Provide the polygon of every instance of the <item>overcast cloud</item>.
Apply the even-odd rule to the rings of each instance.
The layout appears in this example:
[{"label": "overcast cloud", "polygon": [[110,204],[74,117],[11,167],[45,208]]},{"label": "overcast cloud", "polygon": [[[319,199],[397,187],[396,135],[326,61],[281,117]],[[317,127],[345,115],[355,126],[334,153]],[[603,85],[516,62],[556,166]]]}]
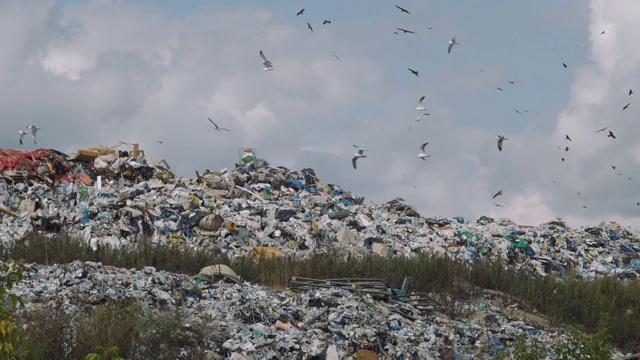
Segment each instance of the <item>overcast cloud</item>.
[{"label": "overcast cloud", "polygon": [[[506,217],[520,224],[538,224],[561,217],[572,226],[594,225],[604,220],[640,228],[640,101],[635,101],[640,94],[640,3],[636,0],[565,2],[542,0],[534,3],[462,0],[453,4],[437,1],[402,1],[397,4],[412,12],[404,15],[389,1],[314,2],[210,1],[62,1],[0,1],[0,106],[0,147],[30,150],[47,147],[69,153],[86,146],[113,145],[120,141],[140,143],[149,160],[167,160],[175,174],[194,178],[196,170],[233,168],[238,159],[238,148],[252,147],[272,165],[298,170],[311,167],[324,182],[336,184],[378,204],[400,196],[415,206],[423,216]],[[30,123],[41,127],[36,145],[29,139],[20,147],[17,132]],[[350,164],[355,144],[369,150],[355,171]],[[415,123],[417,100],[424,95],[428,114]],[[263,73],[259,50],[270,59],[276,69]],[[428,142],[426,162],[417,157],[421,143]],[[232,131],[228,133],[215,132],[207,118]],[[447,43],[454,35],[459,42],[448,55]],[[506,136],[501,153],[496,147],[497,134]],[[396,27],[410,29],[418,34],[393,34]],[[419,78],[409,73],[408,67],[419,71]],[[491,199],[501,189],[504,195]],[[627,94],[637,86],[638,94]],[[607,136],[610,129],[617,139]]]}]

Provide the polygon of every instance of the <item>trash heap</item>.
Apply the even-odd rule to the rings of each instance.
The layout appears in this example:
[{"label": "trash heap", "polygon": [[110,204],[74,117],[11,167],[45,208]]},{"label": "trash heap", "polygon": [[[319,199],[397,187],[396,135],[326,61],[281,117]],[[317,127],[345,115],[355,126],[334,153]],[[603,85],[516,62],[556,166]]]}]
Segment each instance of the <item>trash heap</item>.
[{"label": "trash heap", "polygon": [[[134,153],[99,149],[69,156],[53,150],[21,151],[0,149],[0,240],[5,247],[22,241],[35,232],[49,236],[66,233],[80,237],[95,248],[99,245],[130,247],[143,237],[150,237],[158,246],[171,244],[198,249],[220,249],[230,257],[269,255],[299,257],[327,253],[362,257],[368,254],[411,256],[421,253],[437,253],[468,262],[486,258],[501,259],[506,265],[526,268],[541,275],[578,272],[588,277],[611,273],[622,280],[638,278],[639,233],[613,222],[573,230],[559,220],[536,226],[520,226],[507,219],[480,218],[469,222],[460,217],[424,217],[400,197],[383,204],[366,204],[365,199],[337,185],[322,182],[309,167],[299,171],[270,166],[264,159],[245,157],[231,170],[207,171],[193,179],[177,177],[165,166],[149,163],[137,148]],[[24,281],[12,291],[24,298],[27,306],[59,300],[70,314],[77,313],[79,308],[117,299],[136,299],[153,311],[169,306],[178,308],[195,321],[206,321],[211,328],[210,346],[221,356],[239,359],[313,358],[319,356],[336,359],[357,354],[358,359],[373,359],[383,355],[399,359],[435,359],[450,355],[465,359],[494,352],[523,331],[546,341],[555,335],[536,314],[525,314],[513,304],[507,312],[502,294],[489,294],[467,305],[464,317],[452,319],[437,311],[426,311],[407,303],[380,301],[369,294],[338,287],[308,289],[300,292],[276,291],[240,281],[229,274],[220,281],[184,274],[174,274],[152,268],[121,269],[90,262],[46,266],[32,265]]]}]

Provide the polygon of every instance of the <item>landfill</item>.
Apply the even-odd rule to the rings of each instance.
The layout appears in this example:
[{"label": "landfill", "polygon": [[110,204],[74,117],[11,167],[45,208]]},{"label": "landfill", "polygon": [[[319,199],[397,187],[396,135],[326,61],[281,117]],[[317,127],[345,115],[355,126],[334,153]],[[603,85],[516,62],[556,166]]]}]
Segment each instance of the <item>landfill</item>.
[{"label": "landfill", "polygon": [[[470,222],[460,217],[425,217],[400,197],[378,205],[334,184],[323,183],[311,168],[295,170],[273,165],[248,153],[232,169],[208,170],[192,179],[175,176],[166,161],[161,164],[147,160],[143,151],[96,147],[69,155],[53,150],[20,151],[0,148],[0,243],[8,247],[36,233],[52,236],[64,233],[79,237],[96,249],[100,245],[123,247],[134,245],[141,237],[149,237],[159,246],[173,244],[194,249],[219,249],[230,257],[243,256],[253,257],[284,256],[299,258],[338,251],[349,256],[439,254],[470,263],[484,258],[501,259],[506,266],[522,267],[543,276],[550,274],[565,276],[570,270],[590,279],[607,273],[623,280],[639,278],[639,232],[612,222],[572,230],[560,220],[534,226],[521,226],[505,218],[495,219],[484,216]],[[11,291],[24,299],[26,307],[61,300],[67,313],[78,314],[80,308],[110,300],[135,299],[152,311],[166,306],[180,309],[189,320],[206,321],[211,330],[208,342],[213,358],[252,359],[300,358],[305,359],[437,359],[450,356],[460,359],[489,358],[519,334],[526,333],[549,345],[556,336],[558,329],[550,329],[541,316],[524,312],[514,304],[505,304],[502,294],[490,293],[463,305],[461,316],[453,319],[433,307],[426,309],[407,303],[383,301],[370,294],[338,286],[275,290],[244,281],[226,266],[213,264],[199,274],[175,274],[149,267],[142,269],[123,269],[99,263],[76,262],[46,266],[32,263],[22,282]]]}]

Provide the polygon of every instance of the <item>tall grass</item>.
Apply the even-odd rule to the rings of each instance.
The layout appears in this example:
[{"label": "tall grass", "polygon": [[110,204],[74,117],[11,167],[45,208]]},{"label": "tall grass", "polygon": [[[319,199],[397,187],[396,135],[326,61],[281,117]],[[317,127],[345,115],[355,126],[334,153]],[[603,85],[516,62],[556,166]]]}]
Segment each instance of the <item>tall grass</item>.
[{"label": "tall grass", "polygon": [[[35,236],[11,248],[0,249],[3,259],[22,258],[27,262],[44,264],[67,263],[75,260],[100,262],[122,268],[140,268],[151,266],[168,271],[196,275],[202,267],[218,263],[226,264],[247,281],[277,288],[288,287],[293,276],[324,279],[333,278],[382,278],[390,288],[400,288],[405,277],[413,278],[411,291],[444,295],[454,300],[464,300],[484,289],[495,290],[515,298],[528,310],[546,315],[550,323],[557,326],[582,325],[587,331],[595,332],[601,314],[609,314],[613,344],[624,351],[640,352],[640,286],[638,280],[622,281],[610,276],[603,276],[590,280],[573,273],[562,279],[552,275],[542,276],[526,270],[505,266],[501,261],[483,260],[468,264],[441,256],[417,254],[413,257],[368,255],[363,258],[335,253],[323,254],[301,259],[286,257],[252,259],[248,257],[229,258],[218,250],[190,250],[183,246],[156,246],[148,239],[142,239],[131,248],[116,249],[104,247],[94,250],[80,240],[66,236],[51,239]],[[44,324],[40,330],[58,336],[55,340],[27,332],[26,337],[34,336],[31,345],[22,345],[36,350],[40,347],[59,346],[62,336],[70,331],[69,319],[58,311],[37,320]],[[97,345],[118,345],[123,353],[129,354],[136,337],[119,339],[113,335],[96,333],[88,337],[82,351],[92,352]],[[109,316],[97,313],[87,315],[95,322],[92,326],[98,328],[124,321],[110,318],[131,308],[109,308]],[[128,331],[142,333],[137,323],[133,323]],[[143,317],[130,316],[126,318],[142,321]],[[178,321],[168,326],[180,329]]]}]

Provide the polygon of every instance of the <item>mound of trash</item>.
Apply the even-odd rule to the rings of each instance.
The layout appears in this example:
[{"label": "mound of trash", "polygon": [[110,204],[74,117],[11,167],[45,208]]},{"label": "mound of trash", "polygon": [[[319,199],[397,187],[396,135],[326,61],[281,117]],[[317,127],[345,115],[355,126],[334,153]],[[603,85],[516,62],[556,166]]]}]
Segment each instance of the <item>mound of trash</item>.
[{"label": "mound of trash", "polygon": [[[263,255],[300,257],[337,251],[355,257],[369,254],[410,256],[435,253],[470,262],[485,258],[500,259],[507,265],[526,268],[541,275],[579,272],[588,278],[607,273],[624,280],[638,278],[639,233],[613,222],[573,230],[559,220],[536,226],[521,226],[507,219],[494,219],[483,216],[472,222],[459,217],[424,217],[400,197],[377,206],[335,184],[324,183],[312,169],[292,170],[246,154],[232,170],[206,171],[192,179],[175,176],[166,161],[159,164],[146,160],[144,153],[135,146],[133,152],[103,147],[81,150],[70,156],[54,150],[23,151],[0,149],[0,240],[5,247],[22,241],[35,232],[53,237],[63,233],[78,236],[92,246],[128,247],[146,236],[158,245],[173,244],[193,248],[220,249],[230,257]],[[328,286],[306,286],[301,293],[272,290],[244,282],[231,271],[218,265],[196,275],[174,274],[152,268],[121,269],[85,261],[47,266],[31,264],[29,273],[13,292],[23,297],[27,306],[62,299],[67,312],[74,314],[79,307],[111,300],[136,298],[153,310],[165,306],[179,307],[188,317],[211,324],[210,346],[220,356],[241,359],[316,358],[337,359],[352,356],[360,358],[442,358],[446,349],[455,349],[455,357],[466,358],[489,353],[523,331],[549,342],[554,333],[546,329],[543,319],[535,314],[513,315],[521,310],[513,308],[509,315],[496,302],[502,294],[488,294],[473,305],[484,310],[456,320],[402,301],[381,301],[369,292],[354,293],[350,287],[339,281]]]}]

